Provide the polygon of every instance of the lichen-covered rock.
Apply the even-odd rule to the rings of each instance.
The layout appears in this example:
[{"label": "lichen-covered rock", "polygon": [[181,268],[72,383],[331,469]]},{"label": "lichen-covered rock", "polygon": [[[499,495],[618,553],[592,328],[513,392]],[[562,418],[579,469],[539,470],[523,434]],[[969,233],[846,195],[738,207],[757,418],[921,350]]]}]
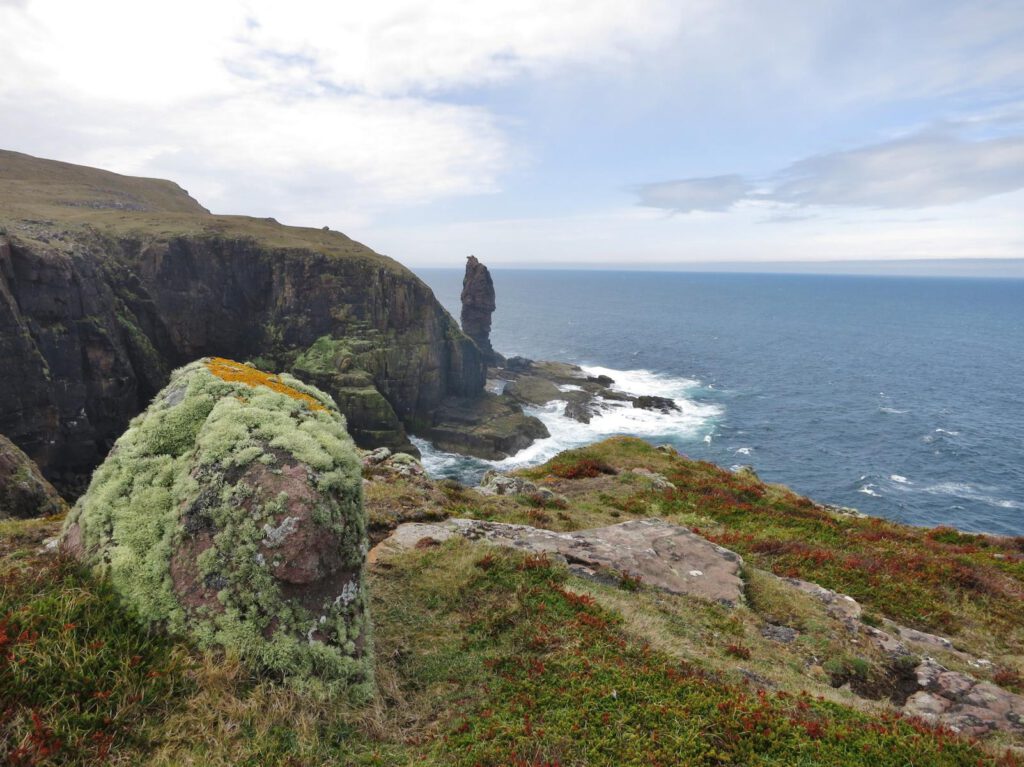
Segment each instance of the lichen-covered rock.
[{"label": "lichen-covered rock", "polygon": [[47,516],[64,512],[66,508],[64,501],[50,483],[44,479],[38,468],[28,456],[4,436],[0,434],[0,519],[11,517],[22,518]]},{"label": "lichen-covered rock", "polygon": [[366,698],[372,687],[372,656],[364,579],[367,533],[362,501],[361,464],[334,403],[325,394],[288,376],[274,376],[228,360],[207,358],[178,370],[144,413],[133,420],[98,471],[64,526],[63,547],[106,575],[128,605],[143,620],[192,635],[203,646],[220,646],[237,652],[249,666],[325,692],[346,692],[356,699]]}]

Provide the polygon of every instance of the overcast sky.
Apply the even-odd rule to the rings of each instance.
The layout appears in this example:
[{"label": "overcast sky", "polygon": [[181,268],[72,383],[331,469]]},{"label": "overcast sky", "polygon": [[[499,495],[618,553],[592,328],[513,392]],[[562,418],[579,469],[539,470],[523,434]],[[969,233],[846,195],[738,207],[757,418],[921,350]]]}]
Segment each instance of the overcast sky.
[{"label": "overcast sky", "polygon": [[126,173],[173,178],[213,212],[272,216],[285,223],[333,227],[411,265],[460,265],[473,252],[490,264],[675,264],[691,262],[1024,257],[1024,1],[918,0],[519,0],[378,0],[374,2],[0,0],[0,147]]}]

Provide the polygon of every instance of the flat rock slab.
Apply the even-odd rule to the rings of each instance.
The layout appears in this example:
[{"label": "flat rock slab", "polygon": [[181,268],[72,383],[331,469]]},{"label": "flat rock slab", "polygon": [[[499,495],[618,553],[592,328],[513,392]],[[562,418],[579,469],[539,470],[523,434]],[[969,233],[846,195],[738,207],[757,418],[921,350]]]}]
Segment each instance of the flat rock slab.
[{"label": "flat rock slab", "polygon": [[732,606],[742,601],[743,587],[739,575],[742,559],[735,553],[712,543],[684,528],[658,519],[636,520],[611,526],[567,533],[560,533],[526,526],[465,519],[452,519],[436,524],[409,523],[400,526],[385,540],[370,552],[370,562],[376,562],[386,558],[389,553],[418,547],[431,540],[440,542],[456,536],[536,553],[544,553],[562,558],[572,565],[583,566],[573,569],[579,572],[610,570],[640,578],[644,584],[672,593],[694,596]]}]

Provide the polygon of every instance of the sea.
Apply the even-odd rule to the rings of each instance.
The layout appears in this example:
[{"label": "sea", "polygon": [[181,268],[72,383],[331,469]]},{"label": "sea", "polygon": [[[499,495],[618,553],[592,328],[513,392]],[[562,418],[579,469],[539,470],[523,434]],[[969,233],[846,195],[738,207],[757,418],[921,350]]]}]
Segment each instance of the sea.
[{"label": "sea", "polygon": [[[492,344],[502,354],[577,363],[591,374],[609,375],[624,392],[672,397],[681,409],[669,416],[628,407],[611,409],[587,425],[563,417],[561,402],[529,410],[544,421],[552,435],[504,461],[488,462],[442,452],[419,440],[428,472],[475,482],[488,467],[503,470],[540,463],[562,450],[618,434],[636,435],[654,443],[672,443],[681,453],[731,468],[750,464],[763,480],[782,483],[821,502],[857,508],[864,513],[916,525],[945,525],[968,531],[1024,536],[1024,279],[840,276],[569,270],[493,269],[498,306],[493,319]],[[456,319],[459,315],[462,272],[456,269],[422,269],[417,272]]]}]

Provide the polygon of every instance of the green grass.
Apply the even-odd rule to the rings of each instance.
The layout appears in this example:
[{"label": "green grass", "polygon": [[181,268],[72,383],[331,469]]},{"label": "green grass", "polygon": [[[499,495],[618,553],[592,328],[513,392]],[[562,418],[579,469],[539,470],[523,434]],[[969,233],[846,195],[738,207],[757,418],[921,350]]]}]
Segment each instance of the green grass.
[{"label": "green grass", "polygon": [[[171,641],[132,622],[110,589],[67,562],[38,552],[40,542],[58,528],[58,520],[0,522],[0,614],[9,626],[0,654],[0,761],[25,764],[268,765],[561,765],[1023,765],[1022,757],[1002,751],[1008,739],[979,743],[899,717],[886,701],[892,662],[846,629],[810,596],[795,593],[754,564],[849,591],[860,582],[874,622],[908,613],[906,586],[847,559],[854,572],[844,574],[829,557],[919,557],[940,574],[945,560],[1014,581],[1017,577],[1019,542],[833,516],[789,492],[651,448],[638,440],[612,440],[557,459],[568,480],[540,467],[525,473],[569,498],[567,509],[541,509],[517,497],[486,497],[451,486],[377,477],[366,493],[380,530],[406,516],[454,514],[523,521],[565,530],[654,514],[693,526],[745,553],[746,604],[731,609],[625,582],[608,585],[578,579],[548,560],[458,541],[410,551],[373,566],[369,575],[378,690],[370,704],[359,708],[253,675],[236,659]],[[966,632],[957,640],[1011,650],[1022,616],[969,606],[982,578],[942,581],[936,576],[917,585],[916,600],[942,599]],[[665,474],[678,490],[659,493],[627,469],[640,465]],[[1004,655],[992,672],[1011,687],[1021,678],[1016,656]],[[761,635],[767,623],[796,628],[796,640],[785,645]],[[828,554],[807,556],[793,545],[767,549],[763,541],[794,542]],[[876,693],[877,702],[863,700],[844,686]],[[987,598],[1012,604],[1006,591]]]},{"label": "green grass", "polygon": [[[864,711],[793,690],[763,691],[672,652],[695,621],[719,636],[723,663],[755,663],[767,650],[743,628],[751,614],[674,597],[672,607],[646,588],[636,592],[579,581],[545,558],[485,548],[460,541],[404,554],[373,571],[371,589],[376,627],[378,694],[371,704],[360,709],[250,675],[235,658],[196,652],[131,622],[109,588],[64,560],[32,552],[42,536],[56,528],[52,522],[7,524],[0,531],[5,636],[0,665],[0,706],[5,714],[0,734],[0,759],[12,764],[285,765],[734,765],[1020,765],[1020,759],[888,713]],[[638,615],[656,605],[672,614],[679,634],[663,647],[638,637]],[[623,614],[604,604],[623,605]]]},{"label": "green grass", "polygon": [[[952,636],[979,654],[993,653],[1024,657],[1024,539],[965,534],[948,528],[917,528],[877,519],[835,515],[787,489],[724,470],[712,464],[657,451],[639,439],[617,438],[561,455],[546,464],[523,473],[573,497],[575,510],[587,515],[588,525],[613,523],[627,518],[659,516],[684,524],[712,540],[743,555],[748,562],[780,575],[812,581],[854,597],[869,610],[915,628]],[[620,474],[616,488],[596,501],[589,493],[572,490],[572,484],[584,486],[599,465],[624,470],[641,465],[665,474],[677,490],[653,491],[636,485],[629,474]],[[570,482],[558,478],[578,477]]]},{"label": "green grass", "polygon": [[59,558],[34,556],[7,556],[0,569],[0,763],[17,765],[82,764],[105,763],[112,754],[141,747],[162,714],[187,687],[183,673],[188,661],[184,650],[156,632],[146,631],[129,617],[107,583],[94,580],[73,563]]}]

